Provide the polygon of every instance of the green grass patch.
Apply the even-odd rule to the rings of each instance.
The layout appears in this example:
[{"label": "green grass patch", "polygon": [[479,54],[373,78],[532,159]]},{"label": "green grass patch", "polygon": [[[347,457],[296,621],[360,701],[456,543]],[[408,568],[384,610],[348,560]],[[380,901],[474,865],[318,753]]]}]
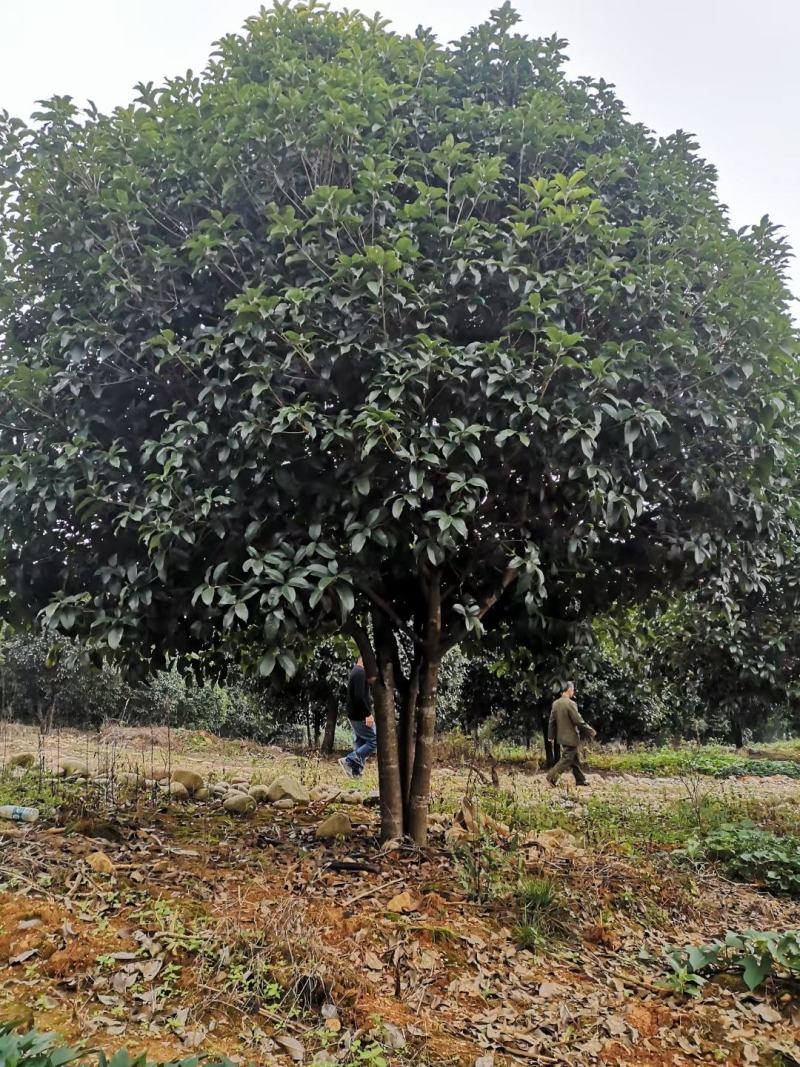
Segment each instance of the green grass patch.
[{"label": "green grass patch", "polygon": [[565,919],[567,912],[560,888],[554,879],[544,876],[529,876],[520,880],[516,893],[516,899],[520,910],[518,920],[512,928],[512,936],[518,947],[534,951],[542,947],[550,940],[564,933],[566,928]]},{"label": "green grass patch", "polygon": [[86,795],[88,788],[86,782],[65,782],[40,773],[36,768],[26,771],[25,776],[13,777],[7,772],[0,775],[0,805],[13,805],[23,807],[34,807],[39,810],[41,819],[52,819],[58,806]]},{"label": "green grass patch", "polygon": [[509,827],[512,832],[523,833],[559,828],[573,830],[575,826],[574,817],[568,812],[547,800],[534,800],[522,794],[486,786],[478,792],[479,807],[481,812]]},{"label": "green grass patch", "polygon": [[699,774],[716,776],[725,768],[743,763],[732,750],[717,746],[703,746],[687,746],[679,748],[643,749],[617,753],[605,751],[601,748],[593,749],[588,753],[587,763],[590,769],[662,777],[674,777],[689,774]]}]

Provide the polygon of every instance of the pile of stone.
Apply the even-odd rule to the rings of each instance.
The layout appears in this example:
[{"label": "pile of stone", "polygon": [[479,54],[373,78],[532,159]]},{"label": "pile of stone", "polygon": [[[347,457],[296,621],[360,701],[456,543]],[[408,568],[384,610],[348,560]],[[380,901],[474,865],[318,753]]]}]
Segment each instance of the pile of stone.
[{"label": "pile of stone", "polygon": [[[210,802],[220,810],[234,815],[246,815],[254,812],[259,805],[269,805],[278,810],[289,810],[306,807],[311,804],[324,807],[332,803],[350,805],[375,805],[378,800],[377,794],[366,795],[329,786],[318,786],[310,790],[291,775],[281,775],[268,784],[254,784],[244,776],[207,782],[201,774],[187,768],[161,769],[150,768],[146,774],[136,769],[120,770],[110,766],[103,766],[97,775],[92,776],[86,763],[77,758],[65,757],[59,761],[54,775],[69,781],[89,781],[98,786],[123,790],[138,790],[164,794],[174,801]],[[335,811],[327,816],[316,829],[317,838],[326,839],[349,836],[353,831],[351,819],[345,812]],[[38,761],[33,753],[23,753],[12,757],[8,765],[26,774]]]}]

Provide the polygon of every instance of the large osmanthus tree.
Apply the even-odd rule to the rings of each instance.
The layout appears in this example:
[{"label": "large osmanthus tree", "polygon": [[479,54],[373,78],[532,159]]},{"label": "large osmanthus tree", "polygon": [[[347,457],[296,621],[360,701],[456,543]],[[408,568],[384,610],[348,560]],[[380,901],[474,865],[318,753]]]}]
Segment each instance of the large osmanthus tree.
[{"label": "large osmanthus tree", "polygon": [[[106,116],[59,97],[43,105],[32,126],[6,116],[0,123],[2,403],[0,407],[0,508],[9,616],[35,613],[99,650],[148,656],[217,646],[242,650],[262,672],[292,668],[292,642],[335,624],[354,636],[376,677],[383,832],[425,837],[439,664],[446,649],[521,605],[535,622],[551,588],[614,571],[642,593],[704,573],[723,590],[755,581],[763,546],[784,524],[783,450],[796,428],[797,372],[783,274],[787,249],[769,222],[735,233],[715,195],[715,173],[684,133],[658,140],[630,121],[608,84],[564,76],[563,41],[524,39],[508,6],[447,49],[425,32],[403,37],[360,15],[278,5],[220,43],[206,72],[139,88],[135,103]],[[400,731],[395,731],[395,690],[401,694]]]}]

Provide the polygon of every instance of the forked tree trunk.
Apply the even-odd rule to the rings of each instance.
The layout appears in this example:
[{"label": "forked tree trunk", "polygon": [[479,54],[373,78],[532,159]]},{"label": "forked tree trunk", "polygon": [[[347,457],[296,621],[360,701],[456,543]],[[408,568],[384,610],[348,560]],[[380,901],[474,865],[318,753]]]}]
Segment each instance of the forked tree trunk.
[{"label": "forked tree trunk", "polygon": [[321,749],[322,754],[329,756],[333,753],[336,729],[338,718],[338,704],[332,703],[328,707]]}]

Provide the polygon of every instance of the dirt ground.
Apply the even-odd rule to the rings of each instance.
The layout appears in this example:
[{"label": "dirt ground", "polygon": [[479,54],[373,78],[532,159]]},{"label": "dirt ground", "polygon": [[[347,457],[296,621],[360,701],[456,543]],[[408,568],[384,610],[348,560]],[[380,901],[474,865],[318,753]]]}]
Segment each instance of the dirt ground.
[{"label": "dirt ground", "polygon": [[[490,883],[509,843],[501,830],[498,842],[448,840],[453,814],[477,777],[471,768],[439,768],[434,779],[434,824],[428,848],[379,844],[377,809],[360,803],[334,763],[193,732],[112,728],[100,734],[59,731],[40,746],[34,730],[6,723],[0,731],[0,767],[27,750],[38,757],[25,782],[54,770],[63,757],[74,757],[111,780],[101,786],[67,784],[37,824],[0,824],[0,1017],[20,1017],[110,1051],[123,1046],[161,1059],[222,1052],[243,1063],[359,1063],[476,1064],[788,1064],[800,1062],[800,1005],[792,988],[774,982],[752,995],[731,975],[710,982],[696,1001],[662,989],[664,946],[706,942],[730,929],[800,929],[800,905],[672,861],[670,845],[637,854],[564,831],[530,832],[513,842],[518,873],[549,877],[562,900],[552,937],[534,950],[519,947],[514,914],[502,899],[475,900],[474,886]],[[590,790],[549,789],[540,775],[525,770],[501,775],[500,789],[515,806],[542,806],[567,820],[589,802],[624,803],[642,819],[691,790],[745,800],[756,792],[776,805],[797,805],[799,783],[777,778],[703,782],[590,775]],[[172,803],[148,785],[126,788],[116,778],[136,769],[147,781],[175,766],[195,770],[207,780],[266,782],[288,772],[310,788],[338,784],[349,794],[284,811],[265,805],[243,818],[224,814],[214,802]],[[355,834],[347,840],[318,841],[315,827],[336,809],[350,816]],[[378,784],[373,767],[356,788],[367,802]],[[6,793],[16,780],[0,773]]]}]

